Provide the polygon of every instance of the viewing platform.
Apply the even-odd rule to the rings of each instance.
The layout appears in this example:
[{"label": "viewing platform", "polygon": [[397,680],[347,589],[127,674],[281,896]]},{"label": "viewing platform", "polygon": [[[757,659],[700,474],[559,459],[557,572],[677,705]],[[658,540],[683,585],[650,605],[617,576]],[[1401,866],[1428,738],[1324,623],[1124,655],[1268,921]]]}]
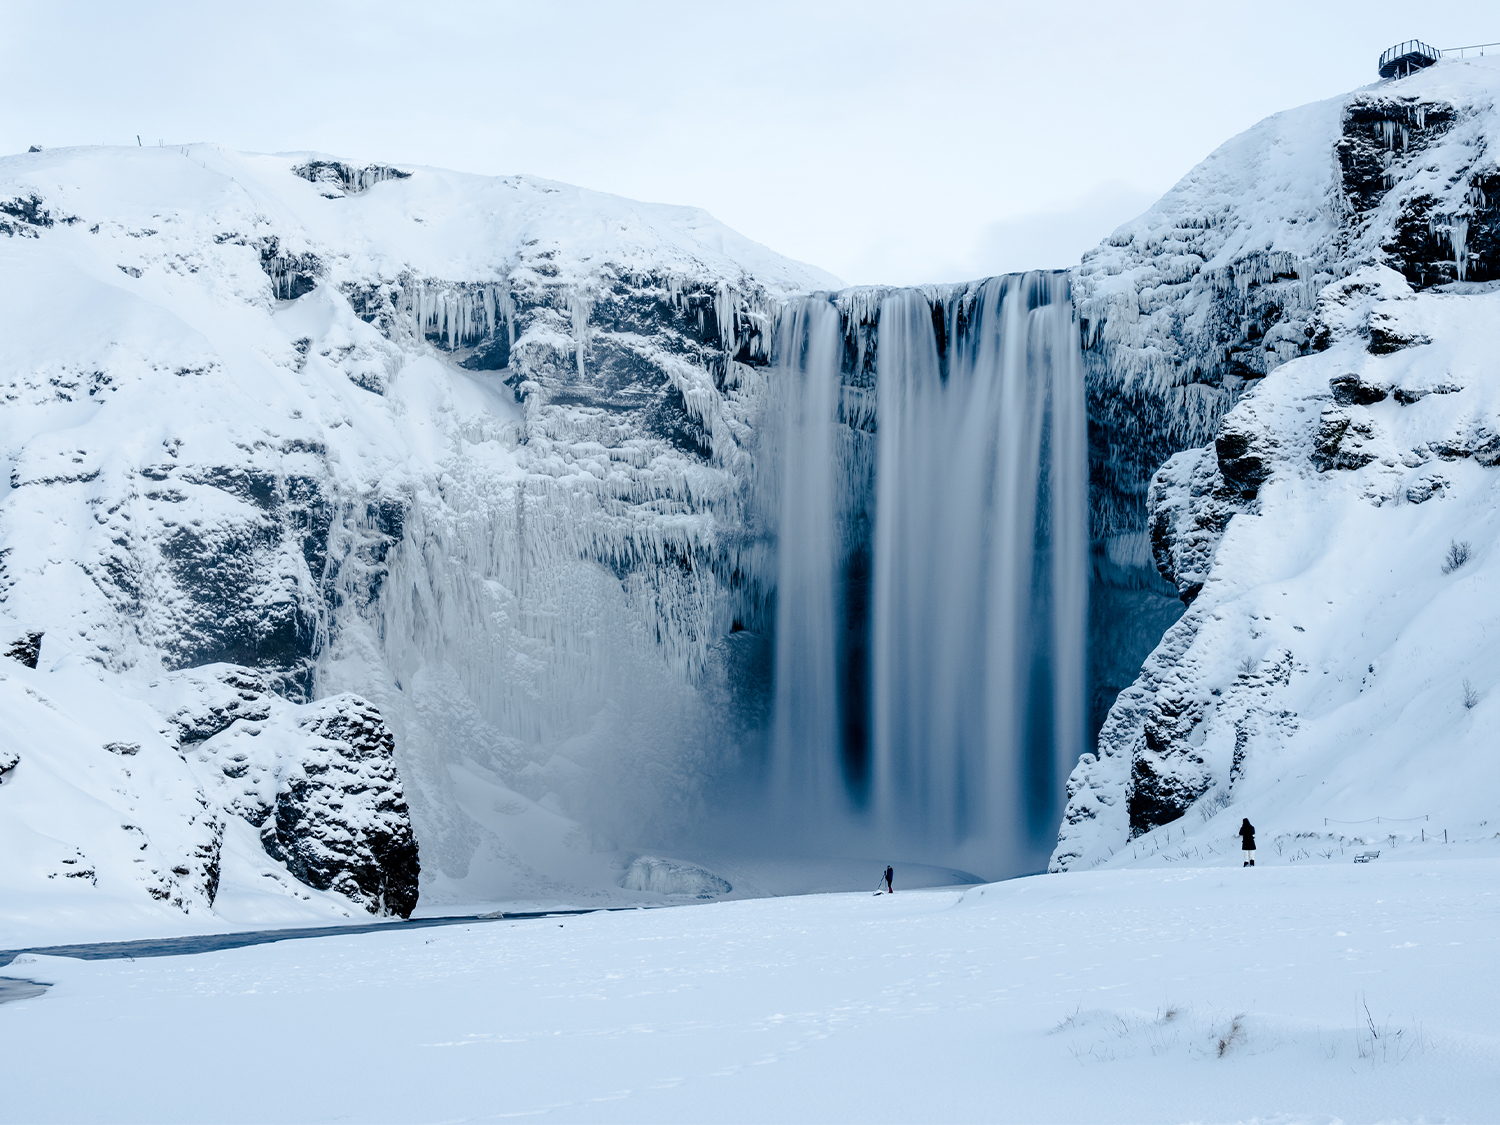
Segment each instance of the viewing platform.
[{"label": "viewing platform", "polygon": [[1386,79],[1404,77],[1418,70],[1431,66],[1442,57],[1443,52],[1420,41],[1410,40],[1394,46],[1380,55],[1379,66],[1380,77]]}]

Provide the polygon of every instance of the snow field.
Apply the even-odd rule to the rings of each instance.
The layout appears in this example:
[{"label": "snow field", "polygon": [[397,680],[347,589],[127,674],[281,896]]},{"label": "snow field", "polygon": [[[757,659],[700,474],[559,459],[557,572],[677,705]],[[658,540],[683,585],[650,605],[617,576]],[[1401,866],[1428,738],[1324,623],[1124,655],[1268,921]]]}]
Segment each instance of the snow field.
[{"label": "snow field", "polygon": [[46,996],[0,1005],[0,1049],[8,1064],[0,1121],[412,1121],[538,1117],[569,1121],[1355,1121],[1500,1119],[1500,1038],[1493,1021],[1493,966],[1500,949],[1500,859],[1220,870],[1101,871],[1032,878],[968,889],[735,901],[696,907],[298,941],[190,957],[93,962],[41,957],[19,961],[3,971],[55,983]]}]

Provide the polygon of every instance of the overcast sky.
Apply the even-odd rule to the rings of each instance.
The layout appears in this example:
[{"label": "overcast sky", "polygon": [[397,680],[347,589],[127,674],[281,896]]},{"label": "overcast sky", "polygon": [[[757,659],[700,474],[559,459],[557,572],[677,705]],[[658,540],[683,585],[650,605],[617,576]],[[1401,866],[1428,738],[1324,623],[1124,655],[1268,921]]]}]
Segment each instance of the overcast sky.
[{"label": "overcast sky", "polygon": [[858,283],[954,280],[1031,267],[1064,265],[1147,205],[1218,144],[1268,114],[1370,83],[1383,48],[1413,36],[1442,48],[1500,39],[1500,3],[1312,0],[979,3],[662,0],[386,3],[381,0],[261,0],[257,3],[0,0],[0,154],[41,146],[206,141],[254,151],[319,150],[354,159],[422,163],[487,174],[531,173],[640,199],[700,205],[743,234]]}]

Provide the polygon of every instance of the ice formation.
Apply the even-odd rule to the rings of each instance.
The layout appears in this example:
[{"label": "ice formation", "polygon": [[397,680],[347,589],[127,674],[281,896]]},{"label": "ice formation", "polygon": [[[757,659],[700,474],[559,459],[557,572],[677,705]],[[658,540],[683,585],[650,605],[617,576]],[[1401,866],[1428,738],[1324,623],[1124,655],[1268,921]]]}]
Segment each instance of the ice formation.
[{"label": "ice formation", "polygon": [[[198,146],[158,150],[50,150],[0,164],[6,224],[0,285],[23,319],[0,372],[6,404],[0,435],[12,485],[3,508],[5,606],[44,628],[53,645],[130,683],[176,669],[230,661],[297,701],[354,693],[374,704],[391,731],[423,854],[424,893],[479,898],[613,884],[611,848],[651,843],[702,819],[705,793],[734,752],[737,669],[753,655],[774,579],[765,537],[744,517],[771,335],[784,296],[839,284],[830,276],[778,257],[691,209],[650,206],[523,177],[493,180],[419,168],[375,175],[319,156],[260,157]],[[57,317],[88,326],[58,342]]]},{"label": "ice formation", "polygon": [[734,888],[728,881],[697,865],[655,856],[636,856],[630,862],[621,883],[625,889],[669,896],[689,896],[706,899],[731,892]]}]

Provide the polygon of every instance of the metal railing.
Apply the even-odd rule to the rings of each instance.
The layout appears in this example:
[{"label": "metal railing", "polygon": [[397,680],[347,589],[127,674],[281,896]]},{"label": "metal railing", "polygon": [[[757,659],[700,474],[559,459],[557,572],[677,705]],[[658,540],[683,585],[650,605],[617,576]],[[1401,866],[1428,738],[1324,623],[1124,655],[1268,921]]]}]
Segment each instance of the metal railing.
[{"label": "metal railing", "polygon": [[1500,47],[1500,42],[1464,46],[1462,47],[1441,49],[1440,54],[1444,56],[1455,55],[1460,58],[1465,57],[1465,52],[1473,50],[1477,50],[1482,57],[1486,48],[1493,46]]},{"label": "metal railing", "polygon": [[1430,65],[1438,60],[1442,55],[1442,51],[1418,40],[1410,40],[1399,44],[1387,50],[1380,56],[1379,71],[1382,77],[1390,77],[1398,72],[1407,73],[1411,70]]}]

